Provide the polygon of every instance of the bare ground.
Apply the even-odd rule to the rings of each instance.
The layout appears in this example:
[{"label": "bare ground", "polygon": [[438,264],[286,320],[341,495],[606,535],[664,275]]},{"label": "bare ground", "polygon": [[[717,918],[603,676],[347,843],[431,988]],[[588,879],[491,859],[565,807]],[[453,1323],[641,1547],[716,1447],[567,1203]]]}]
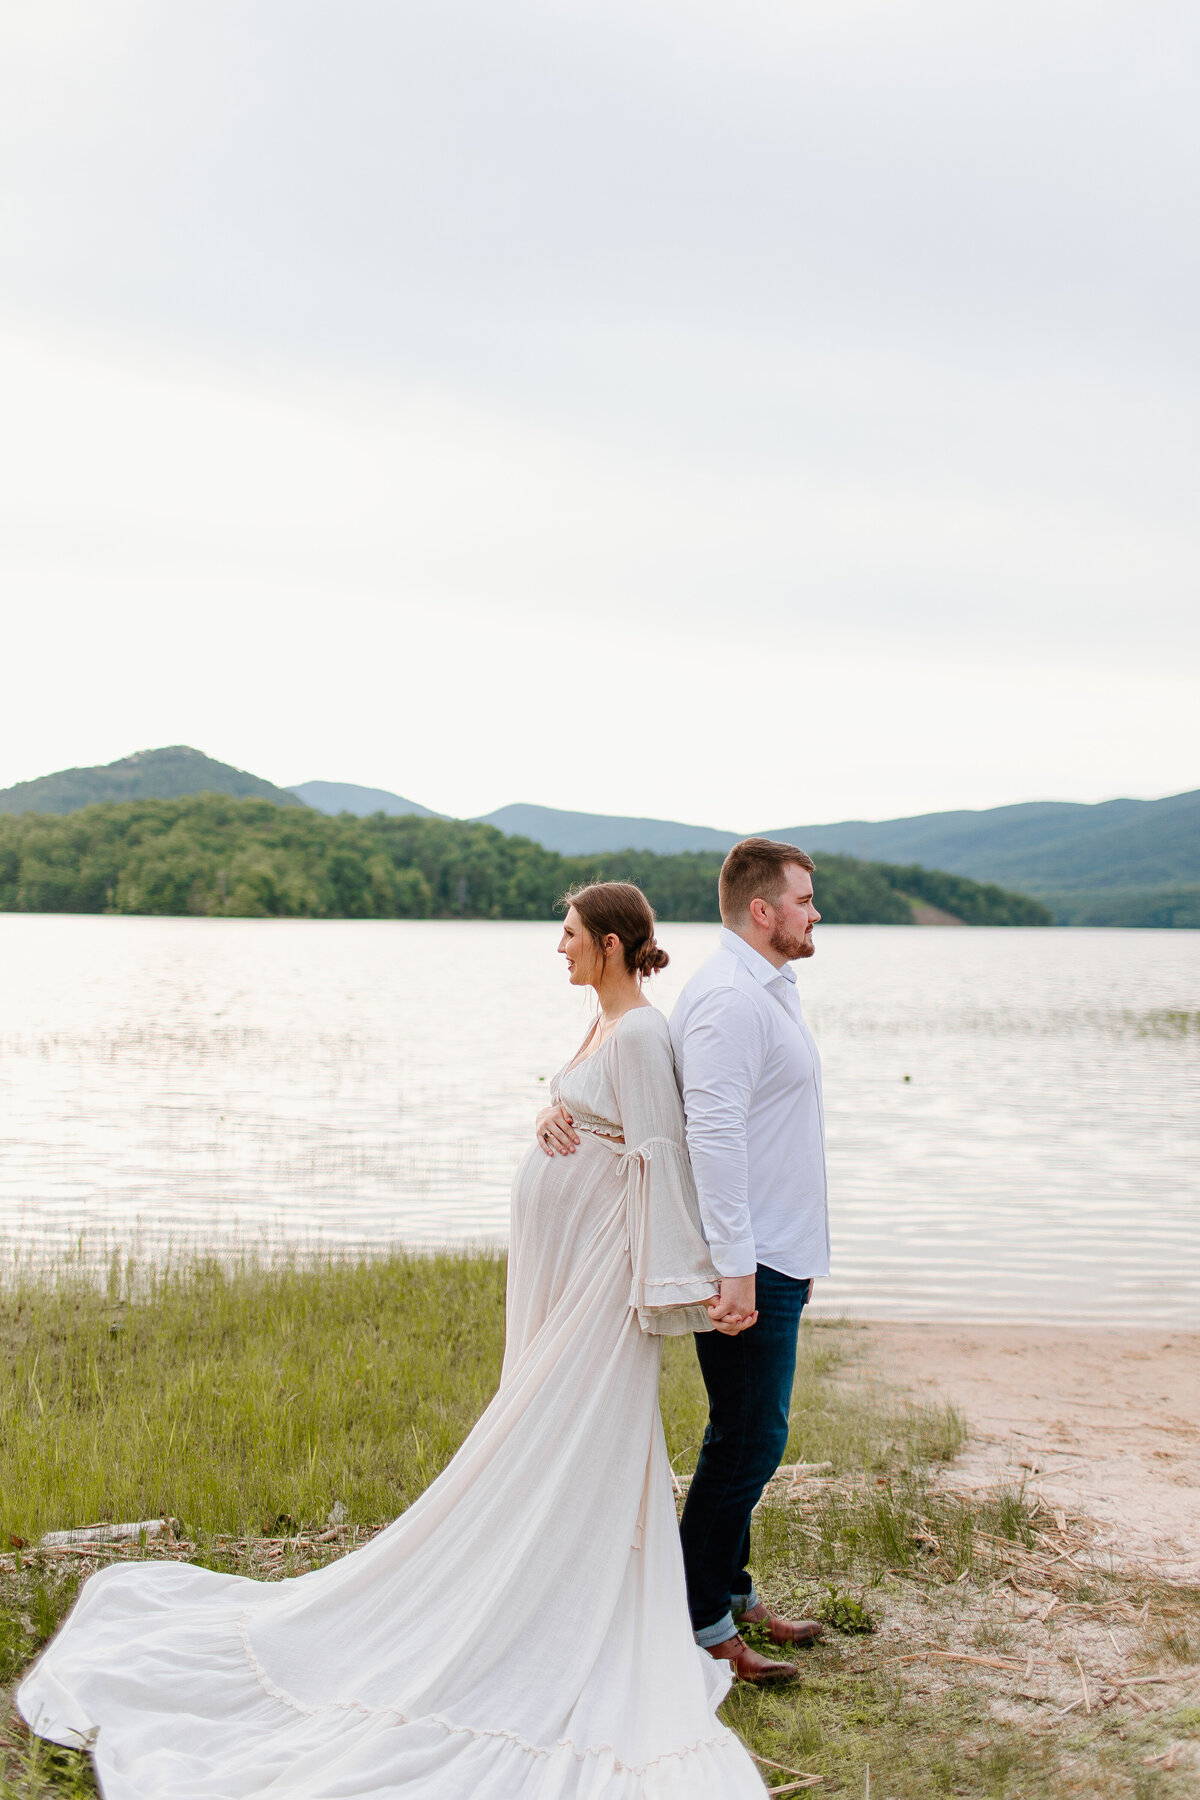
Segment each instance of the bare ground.
[{"label": "bare ground", "polygon": [[1112,1556],[1115,1566],[1144,1569],[1169,1582],[1200,1583],[1200,1332],[1072,1328],[875,1323],[858,1327],[861,1365],[919,1398],[944,1398],[964,1411],[969,1427],[969,1442],[955,1463],[951,1481],[968,1487],[1023,1482],[1029,1496],[1041,1496],[1050,1508],[1085,1515],[1100,1526],[1092,1551]]}]

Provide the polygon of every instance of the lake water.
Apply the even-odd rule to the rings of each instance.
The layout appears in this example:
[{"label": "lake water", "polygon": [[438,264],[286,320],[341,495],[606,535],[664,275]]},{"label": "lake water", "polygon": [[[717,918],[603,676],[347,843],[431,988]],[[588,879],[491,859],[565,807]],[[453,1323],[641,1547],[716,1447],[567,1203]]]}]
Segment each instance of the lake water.
[{"label": "lake water", "polygon": [[[0,1250],[39,1258],[80,1240],[92,1255],[114,1241],[157,1253],[170,1245],[371,1246],[503,1241],[509,1183],[551,1074],[582,1038],[588,1009],[564,978],[554,925],[515,923],[228,921],[0,915]],[[890,1317],[1200,1323],[1200,933],[819,927],[817,956],[799,967],[800,991],[824,1055],[835,1275],[817,1288],[820,1310]],[[716,941],[713,926],[663,926],[672,965],[650,990],[664,1010]]]}]

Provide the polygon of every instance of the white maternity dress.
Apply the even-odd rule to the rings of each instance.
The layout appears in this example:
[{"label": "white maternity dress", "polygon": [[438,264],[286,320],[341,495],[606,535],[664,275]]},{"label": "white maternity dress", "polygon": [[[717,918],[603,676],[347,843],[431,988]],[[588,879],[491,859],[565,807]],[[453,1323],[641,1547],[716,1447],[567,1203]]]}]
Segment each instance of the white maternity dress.
[{"label": "white maternity dress", "polygon": [[729,1674],[692,1642],[665,1443],[656,1398],[662,1334],[703,1328],[715,1278],[700,1231],[665,1020],[649,1006],[626,1013],[601,1049],[555,1079],[583,1140],[569,1157],[530,1149],[513,1183],[506,1356],[498,1392],[448,1467],[397,1521],[352,1555],[296,1578],[269,1584],[172,1562],[117,1563],[88,1580],[64,1626],[19,1687],[18,1706],[33,1730],[64,1745],[89,1744],[104,1800],[648,1800],[761,1800],[763,1785],[743,1745],[714,1716]]}]

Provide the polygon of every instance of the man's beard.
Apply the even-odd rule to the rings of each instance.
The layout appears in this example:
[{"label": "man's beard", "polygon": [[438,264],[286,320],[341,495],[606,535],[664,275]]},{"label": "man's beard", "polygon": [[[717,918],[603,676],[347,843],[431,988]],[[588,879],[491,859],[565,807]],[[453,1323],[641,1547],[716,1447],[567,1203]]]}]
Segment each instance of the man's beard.
[{"label": "man's beard", "polygon": [[808,932],[800,939],[787,932],[783,926],[777,926],[769,939],[770,948],[789,961],[798,960],[810,957],[815,953],[815,944]]}]

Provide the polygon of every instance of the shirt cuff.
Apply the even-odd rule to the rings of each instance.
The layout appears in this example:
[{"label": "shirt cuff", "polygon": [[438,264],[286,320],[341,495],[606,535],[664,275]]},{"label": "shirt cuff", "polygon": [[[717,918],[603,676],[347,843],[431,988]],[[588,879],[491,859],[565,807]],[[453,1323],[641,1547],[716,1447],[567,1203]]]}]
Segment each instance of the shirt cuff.
[{"label": "shirt cuff", "polygon": [[757,1268],[756,1246],[752,1237],[747,1238],[720,1245],[709,1243],[709,1252],[713,1263],[719,1275],[725,1278],[754,1275]]}]

